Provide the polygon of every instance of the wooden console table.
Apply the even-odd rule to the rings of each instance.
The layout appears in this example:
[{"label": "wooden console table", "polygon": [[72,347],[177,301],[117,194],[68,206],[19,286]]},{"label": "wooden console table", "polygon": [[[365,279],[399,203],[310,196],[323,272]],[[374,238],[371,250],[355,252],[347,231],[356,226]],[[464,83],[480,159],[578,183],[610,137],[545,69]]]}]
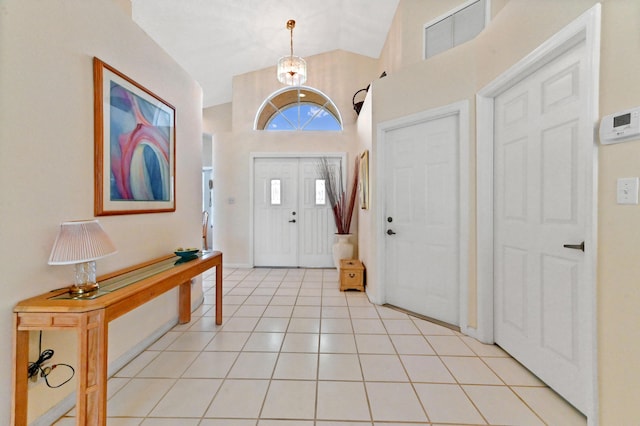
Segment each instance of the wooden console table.
[{"label": "wooden console table", "polygon": [[76,425],[106,425],[107,385],[108,323],[179,285],[179,323],[189,322],[191,317],[191,279],[216,266],[216,324],[222,324],[222,252],[204,252],[195,259],[183,262],[177,257],[170,255],[99,277],[100,289],[95,294],[82,298],[73,298],[63,289],[53,291],[19,302],[14,309],[12,426],[27,426],[29,332],[36,330],[76,330],[78,339]]}]

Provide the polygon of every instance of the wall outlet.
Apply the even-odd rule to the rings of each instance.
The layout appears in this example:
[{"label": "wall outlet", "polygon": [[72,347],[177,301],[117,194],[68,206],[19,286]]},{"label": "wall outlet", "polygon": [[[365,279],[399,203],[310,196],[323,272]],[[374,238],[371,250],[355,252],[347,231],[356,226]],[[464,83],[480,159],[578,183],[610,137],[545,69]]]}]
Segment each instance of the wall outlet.
[{"label": "wall outlet", "polygon": [[619,178],[617,181],[617,204],[625,204],[638,205],[638,191],[640,178],[636,177],[630,178]]}]

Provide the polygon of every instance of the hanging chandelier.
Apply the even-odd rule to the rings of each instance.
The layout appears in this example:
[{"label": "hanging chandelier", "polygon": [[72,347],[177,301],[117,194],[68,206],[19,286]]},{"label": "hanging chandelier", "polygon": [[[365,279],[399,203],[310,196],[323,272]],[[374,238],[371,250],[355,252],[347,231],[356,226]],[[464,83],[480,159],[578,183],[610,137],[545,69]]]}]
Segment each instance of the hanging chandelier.
[{"label": "hanging chandelier", "polygon": [[288,20],[285,27],[290,30],[290,55],[281,57],[278,62],[277,67],[277,77],[279,82],[291,86],[298,86],[304,84],[307,78],[307,72],[306,61],[302,58],[293,54],[293,29],[295,26],[295,20]]}]

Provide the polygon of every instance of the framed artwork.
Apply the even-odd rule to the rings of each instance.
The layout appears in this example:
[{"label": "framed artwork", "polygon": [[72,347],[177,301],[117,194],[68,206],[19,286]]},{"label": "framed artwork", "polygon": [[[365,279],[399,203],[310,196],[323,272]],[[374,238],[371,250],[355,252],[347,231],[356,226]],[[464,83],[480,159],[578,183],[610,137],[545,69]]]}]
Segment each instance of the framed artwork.
[{"label": "framed artwork", "polygon": [[175,212],[175,108],[142,86],[97,58],[94,58],[94,125],[95,147],[94,155],[95,171],[94,211],[96,216],[164,212]]},{"label": "framed artwork", "polygon": [[359,192],[360,208],[365,210],[369,209],[369,151],[365,150],[360,156],[359,167]]}]

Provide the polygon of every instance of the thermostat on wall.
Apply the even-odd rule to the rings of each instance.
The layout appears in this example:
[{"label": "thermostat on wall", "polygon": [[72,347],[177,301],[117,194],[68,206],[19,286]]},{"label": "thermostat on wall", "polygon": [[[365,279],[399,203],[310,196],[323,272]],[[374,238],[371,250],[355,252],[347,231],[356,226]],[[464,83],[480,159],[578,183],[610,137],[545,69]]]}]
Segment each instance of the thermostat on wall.
[{"label": "thermostat on wall", "polygon": [[603,117],[600,124],[600,140],[601,144],[611,144],[623,142],[633,139],[640,139],[640,106],[632,109],[627,110],[614,114]]}]

